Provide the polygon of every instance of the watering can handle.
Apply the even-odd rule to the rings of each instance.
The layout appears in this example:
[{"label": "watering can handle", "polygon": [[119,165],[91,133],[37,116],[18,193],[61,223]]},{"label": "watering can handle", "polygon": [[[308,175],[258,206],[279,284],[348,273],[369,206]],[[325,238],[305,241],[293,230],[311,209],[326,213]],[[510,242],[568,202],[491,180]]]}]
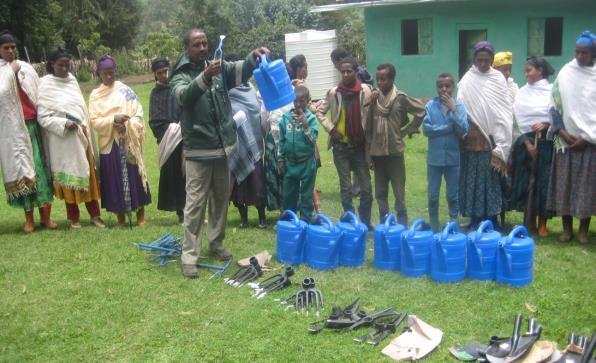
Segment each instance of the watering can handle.
[{"label": "watering can handle", "polygon": [[494,228],[492,221],[488,220],[484,220],[486,221],[481,222],[475,234],[474,241],[475,243],[481,234],[482,235],[487,229],[491,231],[495,229]]},{"label": "watering can handle", "polygon": [[280,219],[284,219],[288,218],[288,220],[293,221],[295,225],[299,225],[299,220],[297,216],[293,211],[288,209],[289,210],[285,210],[280,218]]},{"label": "watering can handle", "polygon": [[391,213],[387,215],[384,225],[385,225],[385,230],[388,230],[390,225],[396,223],[397,223],[396,216],[393,214]]},{"label": "watering can handle", "polygon": [[259,67],[264,67],[268,65],[268,62],[266,54],[261,54],[260,57],[260,63]]},{"label": "watering can handle", "polygon": [[412,265],[414,264],[413,256],[414,252],[414,248],[411,246],[409,244],[406,239],[404,234],[402,234],[402,246],[406,247],[402,249],[404,250],[404,251],[408,260],[409,264]]},{"label": "watering can handle", "polygon": [[419,227],[421,227],[423,228],[427,226],[427,223],[422,219],[418,219],[412,224],[408,232],[408,236],[412,236]]},{"label": "watering can handle", "polygon": [[[326,216],[322,214],[317,214],[317,215],[314,221],[312,222],[316,223],[324,222],[327,226],[329,230],[332,230],[333,228],[333,224],[331,220]],[[322,224],[324,223],[320,223]]]},{"label": "watering can handle", "polygon": [[435,247],[437,250],[441,255],[441,260],[440,258],[441,264],[442,264],[444,269],[447,269],[447,250],[443,247],[441,241],[442,241],[442,237],[441,239],[435,238],[434,243],[435,241]]},{"label": "watering can handle", "polygon": [[476,245],[476,238],[472,239],[474,240],[470,240],[470,242],[472,245],[472,246],[471,250],[476,252],[476,255],[478,259],[479,264],[481,269],[484,269],[483,262],[483,255],[482,250],[478,247]]},{"label": "watering can handle", "polygon": [[524,238],[529,235],[528,234],[526,227],[522,225],[518,226],[516,226],[509,234],[506,239],[506,244],[511,244],[513,239],[513,238],[517,237]]},{"label": "watering can handle", "polygon": [[512,258],[511,254],[507,253],[505,249],[505,245],[501,245],[500,247],[500,251],[503,255],[505,258],[507,262],[508,273],[511,273],[512,269]]},{"label": "watering can handle", "polygon": [[259,69],[260,69],[264,80],[275,87],[275,83],[272,79],[267,70],[268,63],[267,57],[265,54],[261,54],[260,59]]},{"label": "watering can handle", "polygon": [[456,222],[452,221],[447,224],[443,230],[441,236],[441,240],[445,240],[448,236],[448,234],[456,232],[460,232],[459,227]]},{"label": "watering can handle", "polygon": [[350,222],[353,226],[358,227],[359,225],[358,217],[352,212],[350,211],[346,211],[342,217],[341,216],[340,220],[345,221],[343,220]]}]

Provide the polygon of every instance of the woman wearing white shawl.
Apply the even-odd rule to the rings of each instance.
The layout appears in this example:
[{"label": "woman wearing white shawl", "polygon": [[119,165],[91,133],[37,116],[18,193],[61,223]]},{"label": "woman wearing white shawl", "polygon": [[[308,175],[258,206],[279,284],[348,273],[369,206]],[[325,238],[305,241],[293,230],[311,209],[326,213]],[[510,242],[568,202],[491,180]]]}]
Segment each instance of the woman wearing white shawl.
[{"label": "woman wearing white shawl", "polygon": [[503,194],[501,188],[501,176],[506,174],[506,163],[510,154],[512,134],[512,105],[506,81],[501,73],[491,67],[494,53],[494,48],[490,42],[484,41],[474,45],[474,64],[462,78],[459,84],[458,99],[464,103],[469,115],[470,130],[463,142],[463,151],[461,155],[460,192],[460,211],[463,216],[471,217],[471,228],[484,219],[492,219],[496,225],[496,216],[500,214],[503,207]]},{"label": "woman wearing white shawl", "polygon": [[[103,55],[98,62],[97,72],[102,81],[102,85],[92,91],[89,100],[89,109],[91,124],[97,136],[100,156],[100,187],[102,199],[102,207],[109,211],[117,214],[119,227],[125,224],[125,214],[136,209],[137,225],[145,225],[144,206],[151,203],[151,198],[143,158],[143,148],[145,140],[145,132],[142,106],[133,90],[115,79],[116,71],[116,63],[110,55]],[[122,154],[126,159],[126,167],[122,168]]]},{"label": "woman wearing white shawl", "polygon": [[[553,105],[551,93],[552,85],[547,78],[555,72],[552,67],[543,57],[529,57],[525,65],[525,75],[528,82],[518,92],[514,104],[514,113],[520,135],[514,140],[512,155],[512,187],[510,203],[512,209],[529,214],[523,221],[531,220],[530,225],[525,226],[531,229],[536,229],[536,216],[538,216],[538,233],[540,237],[546,237],[548,233],[546,227],[547,214],[546,203],[552,156],[553,144],[551,138],[547,139],[547,131],[551,124],[551,109]],[[531,208],[528,208],[528,189],[531,177],[535,180],[532,195]]]},{"label": "woman wearing white shawl", "polygon": [[589,225],[591,216],[596,215],[596,70],[595,62],[596,54],[596,36],[587,30],[576,40],[575,58],[561,69],[553,86],[552,93],[558,113],[563,118],[553,118],[553,127],[555,151],[548,194],[547,208],[562,217],[563,231],[559,241],[566,242],[572,239],[572,216],[580,219],[578,238],[579,243],[588,243]]},{"label": "woman wearing white shawl", "polygon": [[106,227],[100,217],[99,198],[99,187],[95,172],[93,153],[93,147],[88,111],[77,81],[73,75],[69,73],[71,56],[64,49],[58,48],[49,55],[47,66],[48,75],[44,76],[40,81],[38,103],[38,120],[40,124],[47,132],[47,137],[49,153],[49,163],[54,185],[54,193],[57,198],[65,201],[66,205],[67,217],[71,222],[71,228],[80,228],[80,214],[78,204],[85,203],[88,212],[94,225],[100,228]]},{"label": "woman wearing white shawl", "polygon": [[34,231],[33,208],[39,207],[42,226],[52,229],[58,228],[50,219],[51,205],[53,198],[49,173],[47,169],[41,132],[37,119],[37,113],[36,109],[39,79],[37,73],[28,63],[16,60],[16,41],[9,33],[1,33],[0,38],[0,162],[9,205],[25,210],[26,222],[24,228],[25,233],[30,233]]}]

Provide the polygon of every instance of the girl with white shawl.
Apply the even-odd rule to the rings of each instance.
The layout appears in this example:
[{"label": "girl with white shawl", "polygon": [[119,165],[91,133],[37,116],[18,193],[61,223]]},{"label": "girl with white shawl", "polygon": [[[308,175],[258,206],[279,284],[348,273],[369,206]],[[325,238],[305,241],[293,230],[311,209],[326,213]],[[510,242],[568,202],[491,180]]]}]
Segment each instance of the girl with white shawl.
[{"label": "girl with white shawl", "polygon": [[[525,226],[531,229],[536,229],[536,216],[538,216],[538,235],[545,238],[548,234],[546,227],[547,214],[546,201],[552,157],[553,144],[551,138],[547,139],[547,131],[551,124],[551,110],[553,106],[551,93],[552,85],[547,78],[555,72],[552,67],[543,57],[529,57],[525,64],[525,75],[528,82],[518,92],[513,106],[516,124],[519,129],[514,140],[511,162],[512,166],[512,182],[510,204],[511,208],[527,214],[523,221],[532,221]],[[530,183],[533,178],[534,183]]]},{"label": "girl with white shawl", "polygon": [[[97,72],[102,81],[102,85],[92,91],[89,100],[89,109],[91,124],[98,138],[98,144],[100,156],[100,184],[103,208],[118,215],[118,225],[123,226],[125,222],[125,214],[136,210],[138,226],[145,225],[144,212],[144,206],[151,203],[151,198],[143,158],[143,150],[145,139],[145,132],[142,106],[133,90],[115,79],[116,71],[116,63],[110,55],[103,55],[97,63]],[[126,155],[125,167],[122,166],[122,155]]]},{"label": "girl with white shawl", "polygon": [[575,58],[561,69],[553,86],[552,92],[556,108],[562,118],[553,118],[554,143],[555,151],[548,192],[547,208],[562,217],[563,231],[559,241],[566,242],[573,238],[572,227],[573,215],[581,220],[577,240],[581,243],[587,243],[589,239],[589,225],[591,216],[596,215],[596,69],[595,61],[596,55],[596,36],[587,30],[576,39]]},{"label": "girl with white shawl", "polygon": [[506,165],[510,152],[512,140],[512,129],[513,121],[511,100],[506,80],[501,73],[491,67],[494,54],[494,48],[490,42],[484,41],[474,45],[474,64],[462,78],[459,84],[458,100],[463,102],[468,112],[470,128],[468,133],[464,139],[461,157],[460,192],[460,211],[463,216],[471,217],[471,228],[484,219],[492,219],[493,223],[497,223],[496,216],[500,214],[503,208],[504,197],[501,188],[501,178],[506,172]]},{"label": "girl with white shawl", "polygon": [[0,38],[0,162],[9,205],[25,210],[26,222],[24,228],[25,233],[32,233],[35,227],[33,213],[35,207],[39,207],[42,225],[53,230],[58,226],[50,220],[51,204],[53,198],[49,173],[47,169],[41,131],[37,119],[37,113],[36,109],[39,79],[35,70],[28,63],[16,60],[16,40],[8,33],[1,33]]},{"label": "girl with white shawl", "polygon": [[88,111],[76,78],[69,72],[71,56],[63,49],[59,48],[50,53],[46,66],[48,74],[40,80],[38,104],[38,120],[40,124],[47,132],[47,141],[49,152],[49,163],[54,185],[54,193],[57,198],[65,200],[66,205],[67,217],[71,222],[71,228],[82,228],[79,219],[80,215],[78,204],[84,202],[91,218],[91,222],[97,227],[104,228],[104,224],[100,217],[99,198],[99,187],[95,172],[95,165],[93,151],[93,145]]}]

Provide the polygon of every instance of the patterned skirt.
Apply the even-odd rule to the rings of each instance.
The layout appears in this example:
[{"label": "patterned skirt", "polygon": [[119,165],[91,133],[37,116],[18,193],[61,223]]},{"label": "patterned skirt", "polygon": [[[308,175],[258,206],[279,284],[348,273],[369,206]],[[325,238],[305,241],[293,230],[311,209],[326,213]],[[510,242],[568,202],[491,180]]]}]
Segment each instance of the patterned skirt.
[{"label": "patterned skirt", "polygon": [[[110,154],[100,154],[100,186],[102,207],[111,212],[122,214],[126,212],[123,179],[119,148],[117,144],[113,142]],[[143,188],[137,165],[127,163],[127,170],[129,181],[129,185],[131,200],[131,210],[135,210],[143,206],[151,203],[151,198],[149,188],[147,188],[147,193]]]},{"label": "patterned skirt", "polygon": [[596,215],[596,145],[588,144],[588,146],[582,150],[573,150],[569,149],[556,151],[553,158],[547,201],[547,209],[556,215],[561,216],[572,216],[583,219]]},{"label": "patterned skirt", "polygon": [[41,135],[40,126],[36,120],[27,120],[26,124],[32,145],[32,151],[35,170],[36,182],[35,191],[30,194],[13,198],[8,198],[8,204],[13,207],[20,208],[27,210],[31,210],[36,207],[41,207],[46,204],[52,203],[53,199],[53,192],[51,179],[49,171],[47,167]]},{"label": "patterned skirt", "polygon": [[[526,211],[527,205],[528,188],[532,169],[532,159],[523,142],[516,142],[513,149],[512,158],[512,187],[510,203],[510,208],[522,212]],[[548,217],[547,213],[546,204],[551,167],[553,150],[553,144],[552,140],[542,140],[538,140],[537,152],[538,156],[535,163],[534,176],[535,181],[532,202],[534,214],[538,215],[542,217]],[[528,139],[533,143],[534,137],[534,133],[527,133]]]},{"label": "patterned skirt", "polygon": [[280,210],[282,209],[282,191],[283,179],[279,172],[278,165],[277,150],[277,146],[272,135],[268,134],[266,138],[264,162],[267,200],[267,209],[271,211]]},{"label": "patterned skirt", "polygon": [[491,151],[464,151],[461,155],[461,166],[459,192],[460,213],[466,217],[484,218],[499,215],[502,210],[504,200],[502,191],[500,174],[491,165]]}]

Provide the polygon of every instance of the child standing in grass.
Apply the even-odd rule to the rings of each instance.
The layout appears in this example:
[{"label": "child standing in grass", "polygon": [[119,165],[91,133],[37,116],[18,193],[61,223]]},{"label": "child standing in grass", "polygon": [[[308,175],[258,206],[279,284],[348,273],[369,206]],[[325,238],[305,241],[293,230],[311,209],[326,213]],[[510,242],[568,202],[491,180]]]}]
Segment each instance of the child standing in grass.
[{"label": "child standing in grass", "polygon": [[284,114],[279,125],[280,132],[279,149],[279,171],[283,175],[282,202],[284,211],[289,209],[300,213],[301,218],[309,223],[314,209],[313,198],[313,190],[315,182],[317,168],[315,158],[315,147],[318,134],[318,125],[317,118],[308,110],[307,106],[310,100],[310,94],[308,88],[303,85],[299,85],[295,87],[296,98],[294,102],[294,108]]},{"label": "child standing in grass", "polygon": [[450,221],[457,221],[458,214],[459,194],[460,150],[460,140],[468,131],[468,122],[466,109],[461,101],[457,101],[451,96],[455,87],[453,76],[448,73],[442,73],[437,77],[436,84],[438,96],[429,101],[426,106],[426,115],[423,121],[423,134],[428,137],[427,173],[428,183],[428,209],[432,230],[436,232],[439,228],[439,221],[438,214],[441,180],[444,175],[446,185],[446,195],[448,204]]}]

